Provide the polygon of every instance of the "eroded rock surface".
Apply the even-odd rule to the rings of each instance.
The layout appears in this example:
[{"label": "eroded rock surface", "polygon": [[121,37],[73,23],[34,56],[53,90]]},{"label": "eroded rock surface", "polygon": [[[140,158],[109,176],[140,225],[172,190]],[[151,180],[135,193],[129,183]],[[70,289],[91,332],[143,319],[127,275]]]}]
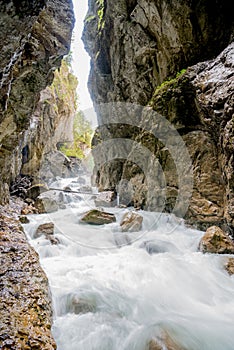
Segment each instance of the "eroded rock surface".
[{"label": "eroded rock surface", "polygon": [[47,278],[40,265],[38,255],[28,243],[22,228],[17,220],[16,212],[20,213],[20,204],[5,208],[0,207],[0,294],[0,349],[45,349],[49,350],[56,349],[56,345],[51,334],[52,316],[52,310],[50,294]]},{"label": "eroded rock surface", "polygon": [[137,232],[141,230],[143,221],[143,217],[139,214],[135,212],[130,211],[130,212],[125,213],[122,219],[120,225],[122,233],[123,232]]},{"label": "eroded rock surface", "polygon": [[229,275],[233,275],[234,273],[234,258],[232,257],[231,259],[230,257],[225,265],[225,268],[229,274]]},{"label": "eroded rock surface", "polygon": [[234,254],[234,243],[228,235],[223,232],[220,228],[216,226],[211,226],[213,227],[208,228],[205,234],[202,238],[199,244],[199,250],[203,252],[203,253],[207,253],[228,254]]},{"label": "eroded rock surface", "polygon": [[[0,1],[0,23],[1,27],[0,36],[0,136],[0,203],[6,203],[9,198],[9,185],[21,171],[22,165],[24,165],[24,174],[32,174],[38,168],[45,144],[51,135],[56,134],[55,130],[58,125],[59,118],[53,118],[51,104],[54,98],[46,92],[41,93],[46,87],[52,83],[55,69],[60,67],[62,57],[68,53],[74,21],[72,2],[68,0],[39,0],[31,2]],[[66,112],[61,105],[60,114],[63,119]],[[31,160],[30,165],[26,166],[27,160]]]},{"label": "eroded rock surface", "polygon": [[83,214],[84,215],[80,218],[80,222],[81,222],[93,225],[98,225],[109,224],[117,221],[114,214],[102,211],[95,209],[93,209],[89,211]]},{"label": "eroded rock surface", "polygon": [[[121,181],[127,181],[127,198],[122,197],[125,204],[150,210],[172,212],[177,201],[180,176],[177,167],[182,152],[175,152],[174,160],[171,151],[163,138],[167,133],[158,120],[152,123],[153,113],[166,119],[178,132],[184,142],[190,157],[193,174],[192,196],[186,209],[178,207],[174,214],[185,217],[187,221],[201,229],[214,225],[222,226],[229,232],[233,232],[234,227],[233,214],[233,152],[233,73],[234,69],[233,20],[230,15],[231,8],[229,2],[218,1],[214,4],[205,1],[195,2],[140,1],[106,1],[101,3],[91,0],[89,6],[83,37],[87,50],[91,57],[91,69],[89,81],[89,87],[98,117],[99,126],[93,140],[95,162],[96,166],[94,178],[100,190],[117,190]],[[187,184],[185,180],[181,205],[186,201]],[[131,111],[126,107],[127,103],[135,103]],[[176,149],[176,144],[168,133],[172,147]],[[183,69],[188,69],[182,74],[177,74]],[[101,143],[104,148],[101,156]],[[185,176],[189,166],[184,169]],[[112,138],[117,140],[111,143]],[[137,146],[136,142],[143,147]]]}]

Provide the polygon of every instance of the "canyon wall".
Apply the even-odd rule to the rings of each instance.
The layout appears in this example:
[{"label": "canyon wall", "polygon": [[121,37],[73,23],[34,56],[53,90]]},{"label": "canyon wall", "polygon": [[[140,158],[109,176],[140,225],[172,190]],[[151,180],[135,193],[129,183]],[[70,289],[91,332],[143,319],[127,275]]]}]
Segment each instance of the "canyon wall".
[{"label": "canyon wall", "polygon": [[[99,126],[93,139],[94,155],[96,166],[95,173],[96,183],[100,190],[112,189],[118,191],[124,185],[123,193],[129,192],[128,199],[123,197],[123,204],[151,210],[172,212],[179,216],[185,217],[188,222],[202,229],[214,224],[221,226],[230,233],[234,230],[233,156],[233,97],[234,51],[232,42],[234,25],[229,1],[169,1],[159,0],[149,1],[143,0],[133,1],[91,0],[86,18],[83,39],[91,58],[91,69],[89,79],[89,88],[98,117]],[[100,151],[102,144],[107,158],[100,157]],[[110,146],[111,140],[115,141],[116,146]]]},{"label": "canyon wall", "polygon": [[[25,153],[30,153],[30,142],[36,139],[37,145],[37,156],[39,161],[45,140],[54,135],[60,116],[55,121],[48,111],[49,107],[48,91],[42,92],[53,80],[55,70],[60,67],[62,57],[69,53],[72,30],[74,25],[74,18],[71,0],[47,0],[39,1],[28,1],[21,2],[13,1],[0,1],[0,43],[1,47],[0,54],[0,83],[1,87],[0,94],[0,203],[5,204],[9,199],[9,185],[21,171],[22,165],[25,161]],[[42,99],[47,100],[47,111],[44,105],[41,111]],[[35,148],[29,157],[35,157]],[[64,113],[61,118],[64,123]],[[33,166],[30,173],[34,172]]]},{"label": "canyon wall", "polygon": [[0,278],[0,349],[56,349],[56,345],[51,333],[52,319],[52,308],[51,297],[47,278],[40,265],[39,256],[29,244],[19,220],[24,203],[19,199],[10,200],[9,192],[10,184],[19,176],[23,175],[37,176],[40,169],[40,163],[43,157],[56,149],[59,142],[72,141],[72,131],[76,97],[75,93],[77,82],[64,62],[61,64],[64,55],[68,55],[74,23],[72,0],[62,0],[0,1],[0,157],[0,253],[1,259]]}]

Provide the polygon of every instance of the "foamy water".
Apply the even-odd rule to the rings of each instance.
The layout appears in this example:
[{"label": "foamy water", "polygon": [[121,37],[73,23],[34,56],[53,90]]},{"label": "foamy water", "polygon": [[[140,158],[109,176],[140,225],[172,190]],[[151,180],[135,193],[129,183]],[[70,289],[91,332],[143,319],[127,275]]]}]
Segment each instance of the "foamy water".
[{"label": "foamy water", "polygon": [[[120,233],[120,220],[127,209],[111,208],[106,210],[115,214],[117,218],[117,223],[100,226],[92,226],[79,223],[80,214],[95,207],[90,195],[83,195],[82,199],[70,202],[65,209],[51,214],[29,215],[30,223],[24,226],[30,242],[40,255],[41,263],[48,276],[53,298],[54,316],[53,334],[58,346],[58,350],[145,350],[149,340],[166,330],[179,344],[189,350],[234,350],[234,276],[230,277],[223,267],[228,256],[204,254],[197,252],[197,246],[204,232],[186,228],[183,221],[169,215],[138,211],[144,218],[142,231],[129,234]],[[52,245],[43,237],[34,239],[33,234],[40,223],[53,221],[55,225],[55,235],[61,242],[57,245]],[[69,180],[64,180],[56,186],[64,186]]]}]

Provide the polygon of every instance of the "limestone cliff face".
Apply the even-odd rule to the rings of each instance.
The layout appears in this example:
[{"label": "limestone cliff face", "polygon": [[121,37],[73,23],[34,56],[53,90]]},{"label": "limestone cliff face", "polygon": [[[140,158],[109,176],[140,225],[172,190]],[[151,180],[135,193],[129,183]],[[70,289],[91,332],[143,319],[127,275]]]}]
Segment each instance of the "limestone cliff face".
[{"label": "limestone cliff face", "polygon": [[[176,215],[184,214],[189,222],[203,228],[214,223],[224,225],[226,229],[233,230],[233,126],[233,65],[234,55],[232,42],[234,25],[229,1],[169,1],[160,0],[148,1],[142,0],[134,1],[97,1],[91,0],[87,16],[83,37],[87,50],[91,57],[91,70],[89,80],[89,87],[97,113],[100,126],[93,140],[93,145],[98,145],[114,138],[125,139],[139,143],[148,149],[151,154],[143,166],[137,164],[135,155],[140,153],[136,145],[128,147],[119,144],[108,159],[101,160],[98,152],[94,153],[96,160],[96,182],[100,189],[118,189],[118,183],[124,180],[128,182],[126,192],[130,187],[133,194],[129,203],[152,210],[160,210],[173,211],[179,193],[180,181],[175,157],[180,160],[181,154],[174,152],[176,145],[171,137],[171,148],[162,141],[167,131],[163,130],[161,137],[155,137],[155,131],[160,125],[159,120],[152,123],[153,113],[166,119],[179,133],[189,154],[193,176],[192,194],[186,214],[177,207]],[[116,118],[116,111],[100,106],[101,103],[133,103],[147,108],[134,107],[130,113],[123,109],[121,113],[125,114],[125,118]],[[181,198],[186,197],[186,174]],[[186,68],[186,73],[176,74]],[[160,201],[163,193],[165,198],[164,202]],[[158,174],[163,171],[163,180]],[[190,172],[185,166],[184,172]],[[117,126],[112,123],[118,121]]]},{"label": "limestone cliff face", "polygon": [[22,175],[32,175],[36,182],[43,174],[43,166],[46,161],[46,157],[52,153],[57,151],[59,144],[67,142],[73,142],[73,124],[76,111],[76,98],[77,78],[71,73],[66,61],[62,61],[61,67],[55,71],[53,83],[41,92],[39,101],[31,118],[30,127],[25,135],[22,152],[22,165],[20,171]]},{"label": "limestone cliff face", "polygon": [[19,2],[15,1],[0,1],[0,24],[1,28],[0,33],[0,84],[1,88],[0,97],[0,185],[0,203],[8,202],[8,189],[10,183],[20,171],[22,164],[22,150],[29,142],[28,138],[34,126],[34,120],[37,107],[40,97],[40,92],[45,89],[47,85],[51,84],[53,79],[53,73],[60,65],[63,55],[67,54],[69,50],[72,30],[74,23],[74,19],[71,0],[65,0],[59,1],[57,0],[32,1]]}]

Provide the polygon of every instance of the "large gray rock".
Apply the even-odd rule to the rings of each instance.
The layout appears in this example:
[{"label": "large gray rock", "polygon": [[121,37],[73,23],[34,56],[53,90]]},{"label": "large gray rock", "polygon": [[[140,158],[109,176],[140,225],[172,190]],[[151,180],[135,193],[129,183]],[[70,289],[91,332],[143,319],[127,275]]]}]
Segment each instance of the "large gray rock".
[{"label": "large gray rock", "polygon": [[48,196],[42,196],[44,197],[39,196],[36,200],[34,204],[35,208],[37,209],[39,214],[47,213],[51,213],[56,211],[59,209],[59,205],[57,201],[54,199]]},{"label": "large gray rock", "polygon": [[104,192],[100,192],[96,199],[94,201],[96,206],[99,207],[113,207],[117,205],[116,194],[115,192],[111,191],[102,191]]}]

